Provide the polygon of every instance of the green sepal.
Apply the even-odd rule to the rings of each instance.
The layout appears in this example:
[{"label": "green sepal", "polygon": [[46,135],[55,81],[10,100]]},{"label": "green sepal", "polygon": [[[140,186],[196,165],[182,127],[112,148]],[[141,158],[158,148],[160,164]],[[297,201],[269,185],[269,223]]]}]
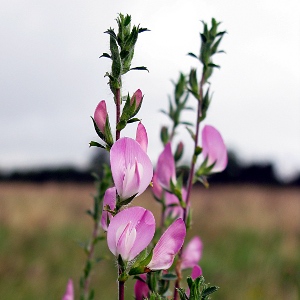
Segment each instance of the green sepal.
[{"label": "green sepal", "polygon": [[117,210],[119,210],[122,206],[127,205],[135,198],[138,193],[137,193],[132,196],[124,200],[118,202],[117,205]]},{"label": "green sepal", "polygon": [[153,249],[152,249],[146,258],[140,261],[136,262],[130,270],[128,274],[131,275],[135,275],[142,274],[146,272],[148,272],[151,270],[146,267],[150,262],[152,258],[153,254]]},{"label": "green sepal", "polygon": [[199,59],[194,53],[190,52],[186,55],[188,55],[192,57],[197,59],[198,61]]},{"label": "green sepal", "polygon": [[92,116],[91,116],[94,126],[96,132],[99,137],[104,141],[105,141],[105,137],[104,133],[101,132],[96,123],[96,122]]},{"label": "green sepal", "polygon": [[130,119],[126,122],[128,123],[132,123],[141,121],[141,119],[137,118],[134,118]]},{"label": "green sepal", "polygon": [[126,127],[127,123],[127,121],[123,120],[122,120],[117,124],[116,129],[120,131]]},{"label": "green sepal", "polygon": [[193,95],[198,99],[199,91],[198,84],[197,73],[196,69],[191,69],[189,76],[189,78],[190,90],[191,90]]}]

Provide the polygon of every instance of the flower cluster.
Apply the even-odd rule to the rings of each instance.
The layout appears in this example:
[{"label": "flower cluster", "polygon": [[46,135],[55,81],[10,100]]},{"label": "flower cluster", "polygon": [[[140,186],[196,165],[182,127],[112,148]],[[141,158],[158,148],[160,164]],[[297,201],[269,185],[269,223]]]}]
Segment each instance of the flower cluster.
[{"label": "flower cluster", "polygon": [[[213,126],[207,125],[203,127],[201,145],[198,145],[200,123],[204,120],[210,103],[209,88],[204,95],[204,87],[215,66],[210,57],[216,53],[224,32],[217,32],[218,23],[213,19],[211,30],[204,23],[204,32],[201,36],[203,45],[199,58],[194,55],[203,65],[202,78],[198,83],[196,70],[192,69],[188,77],[182,74],[175,86],[175,95],[174,104],[170,99],[169,112],[163,111],[174,122],[170,131],[165,125],[161,131],[161,137],[164,147],[158,158],[155,171],[147,153],[148,145],[147,131],[137,115],[141,108],[144,97],[141,90],[137,89],[133,94],[121,97],[122,76],[131,70],[148,70],[144,67],[131,68],[131,63],[139,33],[148,30],[137,26],[131,27],[131,16],[119,14],[118,20],[118,33],[111,28],[105,32],[110,35],[110,53],[103,53],[101,57],[109,58],[112,62],[111,72],[106,73],[114,99],[116,114],[116,125],[111,126],[105,99],[99,102],[92,118],[95,130],[101,141],[90,141],[90,145],[108,150],[110,158],[110,170],[101,182],[99,196],[95,197],[94,212],[89,211],[95,222],[92,241],[87,248],[88,258],[84,274],[81,280],[81,291],[82,299],[93,299],[93,293],[89,292],[89,279],[95,244],[100,240],[98,233],[101,227],[109,250],[115,256],[118,266],[119,300],[124,300],[124,284],[131,275],[137,279],[134,290],[136,300],[151,299],[162,299],[168,293],[171,281],[175,281],[173,291],[175,300],[178,300],[178,291],[183,299],[189,299],[189,292],[180,288],[180,281],[182,277],[182,270],[190,269],[191,273],[190,284],[191,296],[198,287],[195,280],[203,275],[199,262],[202,256],[203,245],[199,236],[195,236],[184,247],[185,235],[191,224],[190,203],[191,186],[198,180],[207,186],[207,177],[214,173],[223,171],[227,164],[227,151],[220,133]],[[189,167],[182,168],[179,164],[184,151],[184,142],[179,142],[173,153],[172,149],[179,125],[186,125],[194,143],[194,153]],[[144,192],[151,184],[155,200],[160,203],[162,209],[160,226],[156,227],[156,222],[152,212],[140,206],[133,206],[133,200]],[[197,99],[198,106],[195,124],[181,120],[181,112],[191,108],[186,104],[190,93]],[[121,136],[121,132],[127,125],[138,122],[135,137]],[[74,300],[73,280],[69,280],[63,300]],[[195,131],[190,127],[194,125]]]}]

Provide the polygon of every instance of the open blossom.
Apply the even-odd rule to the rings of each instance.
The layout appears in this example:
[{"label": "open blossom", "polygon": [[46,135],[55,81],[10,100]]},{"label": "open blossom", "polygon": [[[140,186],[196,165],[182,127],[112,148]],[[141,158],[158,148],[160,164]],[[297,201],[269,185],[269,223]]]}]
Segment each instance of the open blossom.
[{"label": "open blossom", "polygon": [[116,256],[120,255],[124,261],[130,261],[135,258],[138,254],[148,246],[152,239],[154,235],[155,231],[155,220],[153,214],[148,210],[144,208],[140,207],[130,207],[132,208],[125,209],[117,214],[111,221],[107,231],[107,240],[108,246],[111,252]]},{"label": "open blossom", "polygon": [[108,115],[107,111],[106,104],[105,100],[102,100],[97,106],[94,113],[94,119],[100,131],[104,134],[105,134],[105,126]]},{"label": "open blossom", "polygon": [[196,265],[198,265],[199,261],[200,260],[202,256],[203,244],[201,240],[198,236],[196,236],[192,239],[191,239],[189,243],[187,244],[182,253],[181,260],[182,260],[181,267],[183,269],[192,268]]},{"label": "open blossom", "polygon": [[147,276],[146,274],[140,274],[139,277],[143,280],[140,280],[138,279],[135,284],[134,287],[135,300],[144,300],[144,299],[149,297],[149,293],[150,291],[148,286],[146,282],[145,283]]},{"label": "open blossom", "polygon": [[116,188],[114,187],[107,189],[104,195],[103,201],[103,210],[101,218],[101,225],[104,231],[107,231],[108,225],[112,217],[111,213],[107,212],[109,211],[104,210],[104,208],[108,205],[111,210],[114,210],[116,206]]},{"label": "open blossom", "polygon": [[74,300],[74,290],[73,283],[72,279],[69,279],[67,285],[65,293],[63,297],[62,296],[62,300]]},{"label": "open blossom", "polygon": [[226,168],[228,160],[226,147],[222,138],[221,134],[212,126],[207,125],[203,128],[202,135],[202,153],[205,159],[208,158],[207,167],[215,163],[215,164],[210,172],[212,173],[221,172]]},{"label": "open blossom", "polygon": [[171,148],[171,144],[170,142],[165,145],[165,147],[163,151],[160,155],[158,159],[156,170],[157,179],[159,183],[164,189],[169,190],[170,190],[170,183],[171,179],[174,184],[176,183],[176,173],[174,157],[173,157]]},{"label": "open blossom", "polygon": [[148,138],[146,130],[144,126],[141,122],[139,122],[136,133],[136,140],[140,145],[142,149],[146,152],[147,152],[148,144]]},{"label": "open blossom", "polygon": [[147,267],[151,270],[165,270],[170,268],[174,260],[175,256],[181,248],[183,244],[185,237],[186,233],[186,229],[185,224],[183,220],[179,218],[170,225],[161,237],[157,243],[153,250],[153,255],[151,260]]},{"label": "open blossom", "polygon": [[150,184],[153,174],[153,167],[149,157],[144,150],[143,150],[138,142],[130,138],[125,137],[116,141],[113,145],[110,152],[110,160],[112,175],[117,192],[121,199],[127,199],[135,195],[141,195]]}]

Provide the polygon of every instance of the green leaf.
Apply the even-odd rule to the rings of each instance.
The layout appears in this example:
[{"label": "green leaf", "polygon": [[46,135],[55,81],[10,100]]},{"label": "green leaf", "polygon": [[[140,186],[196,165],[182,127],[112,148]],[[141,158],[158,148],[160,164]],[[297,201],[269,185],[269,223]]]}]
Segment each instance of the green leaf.
[{"label": "green leaf", "polygon": [[190,52],[189,51],[188,55],[197,59],[198,61],[199,59],[194,53]]},{"label": "green leaf", "polygon": [[203,298],[217,291],[219,288],[218,286],[212,286],[210,287],[209,287],[203,290],[202,295],[202,299],[205,299]]},{"label": "green leaf", "polygon": [[104,53],[98,58],[105,57],[111,59],[111,57],[108,53]]},{"label": "green leaf", "polygon": [[139,67],[130,68],[130,70],[144,70],[148,72],[150,71],[146,68],[148,67],[141,66]]},{"label": "green leaf", "polygon": [[92,146],[99,147],[105,149],[106,149],[106,147],[97,142],[93,141],[92,140],[89,144],[89,147],[94,147]]},{"label": "green leaf", "polygon": [[178,276],[177,278],[177,275],[170,273],[166,273],[168,274],[163,274],[161,277],[162,280],[173,281],[173,280],[177,280]]}]

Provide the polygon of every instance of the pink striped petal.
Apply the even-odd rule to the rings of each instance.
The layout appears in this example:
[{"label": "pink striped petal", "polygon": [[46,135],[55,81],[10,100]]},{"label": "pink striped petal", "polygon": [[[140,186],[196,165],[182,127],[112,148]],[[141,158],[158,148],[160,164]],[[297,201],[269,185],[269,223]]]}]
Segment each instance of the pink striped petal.
[{"label": "pink striped petal", "polygon": [[182,258],[181,268],[183,269],[192,268],[196,265],[197,265],[202,256],[203,244],[201,240],[198,236],[195,236],[187,245],[183,250],[181,260]]},{"label": "pink striped petal", "polygon": [[[144,299],[149,297],[149,293],[150,291],[148,285],[144,282],[140,280],[137,280],[134,287],[135,300],[144,300]],[[142,274],[138,276],[146,282],[147,276],[146,274]]]},{"label": "pink striped petal", "polygon": [[149,157],[141,147],[139,143],[134,140],[130,138],[124,137],[115,142],[111,149],[110,154],[110,160],[113,179],[118,193],[121,199],[127,199],[132,196],[136,194],[141,195],[139,194],[143,193],[150,183],[153,175],[153,167]]},{"label": "pink striped petal", "polygon": [[63,300],[74,300],[74,290],[73,283],[72,279],[69,279],[67,285],[65,293],[62,299]]},{"label": "pink striped petal", "polygon": [[208,166],[213,165],[211,164],[216,163],[211,171],[211,173],[221,172],[222,171],[226,168],[228,160],[226,147],[222,138],[221,134],[212,126],[207,125],[203,128],[202,135],[202,149],[203,147],[202,153],[204,158],[208,158]]},{"label": "pink striped petal", "polygon": [[[113,210],[114,210],[116,206],[116,188],[114,187],[107,189],[104,195],[103,202],[103,208],[108,205],[112,211]],[[112,217],[111,213],[107,212],[108,211],[103,210],[101,218],[101,225],[104,231],[107,231],[108,224]]]},{"label": "pink striped petal", "polygon": [[146,152],[147,152],[148,142],[148,138],[146,130],[143,124],[140,122],[138,125],[136,133],[136,140],[140,145],[142,149]]},{"label": "pink striped petal", "polygon": [[174,157],[173,158],[171,147],[171,142],[167,143],[163,151],[160,155],[158,159],[156,170],[157,177],[158,181],[163,188],[169,190],[170,190],[170,183],[171,179],[174,184],[176,183],[176,173]]},{"label": "pink striped petal", "polygon": [[102,100],[97,106],[94,113],[94,119],[100,131],[104,134],[105,132],[105,126],[108,113],[107,115],[106,103],[105,100]]},{"label": "pink striped petal", "polygon": [[133,259],[143,250],[148,246],[152,239],[154,235],[155,229],[155,220],[153,215],[150,211],[145,209],[141,207],[130,207],[132,208],[125,209],[117,214],[111,221],[107,231],[107,240],[108,246],[111,252],[116,256],[121,255],[124,260],[129,261]]},{"label": "pink striped petal", "polygon": [[185,224],[183,220],[179,218],[170,225],[161,237],[155,247],[154,247],[152,259],[147,267],[152,270],[165,270],[171,267],[172,264],[176,255],[182,246],[183,244],[186,233],[186,229]]}]

